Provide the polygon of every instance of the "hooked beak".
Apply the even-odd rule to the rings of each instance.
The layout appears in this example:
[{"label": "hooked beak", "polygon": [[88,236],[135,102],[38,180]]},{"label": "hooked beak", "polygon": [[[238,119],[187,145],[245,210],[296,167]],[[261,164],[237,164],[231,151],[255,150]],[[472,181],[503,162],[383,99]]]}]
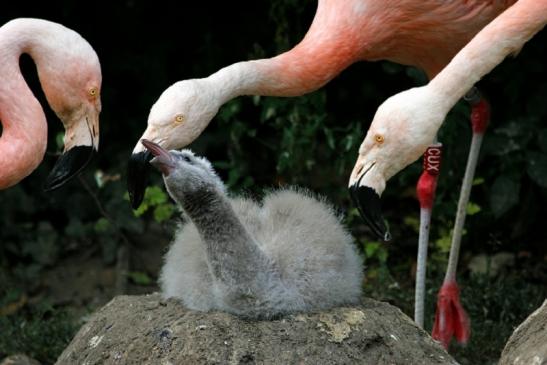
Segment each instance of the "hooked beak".
[{"label": "hooked beak", "polygon": [[359,163],[355,165],[358,170],[357,175],[354,170],[355,177],[352,176],[353,183],[350,183],[349,189],[351,198],[358,209],[362,217],[376,235],[384,241],[388,241],[391,239],[391,235],[386,225],[381,212],[381,204],[380,195],[374,187],[366,185],[368,181],[374,181],[371,177],[373,168],[375,163],[371,163],[365,168]]},{"label": "hooked beak", "polygon": [[95,149],[89,146],[75,146],[69,150],[65,151],[60,157],[46,180],[44,187],[44,191],[48,192],[59,188],[85,168],[94,155]]},{"label": "hooked beak", "polygon": [[60,187],[84,169],[98,150],[99,136],[99,115],[98,111],[91,111],[82,118],[73,123],[66,123],[65,142],[65,150],[56,163],[45,182],[43,189],[47,192],[54,190]]},{"label": "hooked beak", "polygon": [[150,168],[149,163],[153,157],[152,151],[149,146],[156,146],[158,147],[150,147],[156,150],[159,148],[163,150],[165,149],[159,145],[161,144],[168,148],[165,145],[169,143],[168,139],[160,137],[160,130],[153,126],[149,125],[141,137],[140,141],[144,143],[138,142],[135,147],[129,160],[127,168],[127,187],[132,208],[137,209],[140,205],[144,197],[145,190],[148,184],[148,179]]},{"label": "hooked beak", "polygon": [[150,151],[142,151],[140,152],[134,152],[129,159],[127,171],[127,186],[131,205],[133,209],[137,209],[140,205],[144,197],[144,193],[148,182],[148,176],[149,168],[148,163],[153,157]]},{"label": "hooked beak", "polygon": [[[137,209],[140,205],[144,197],[145,190],[147,186],[150,167],[148,163],[153,157],[150,151],[141,143],[137,143],[128,162],[127,171],[127,186],[130,202],[133,209]],[[149,126],[142,135],[141,140],[153,141],[157,141],[156,134],[157,136],[156,130]]]},{"label": "hooked beak", "polygon": [[151,141],[142,138],[141,142],[150,152],[154,157],[150,162],[154,166],[161,171],[163,175],[168,176],[175,167],[173,159],[170,153],[159,145]]}]

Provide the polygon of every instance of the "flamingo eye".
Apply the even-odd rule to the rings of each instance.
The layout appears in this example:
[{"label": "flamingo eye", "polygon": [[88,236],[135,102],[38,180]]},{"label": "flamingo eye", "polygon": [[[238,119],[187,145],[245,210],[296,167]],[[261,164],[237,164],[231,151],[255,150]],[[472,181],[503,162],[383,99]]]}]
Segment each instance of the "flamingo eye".
[{"label": "flamingo eye", "polygon": [[374,138],[375,140],[378,144],[382,144],[384,141],[384,136],[380,134],[376,134]]},{"label": "flamingo eye", "polygon": [[96,97],[98,94],[98,89],[95,87],[91,87],[88,91],[89,96],[94,97]]},{"label": "flamingo eye", "polygon": [[184,122],[184,116],[181,114],[179,114],[175,116],[174,123],[178,125]]}]

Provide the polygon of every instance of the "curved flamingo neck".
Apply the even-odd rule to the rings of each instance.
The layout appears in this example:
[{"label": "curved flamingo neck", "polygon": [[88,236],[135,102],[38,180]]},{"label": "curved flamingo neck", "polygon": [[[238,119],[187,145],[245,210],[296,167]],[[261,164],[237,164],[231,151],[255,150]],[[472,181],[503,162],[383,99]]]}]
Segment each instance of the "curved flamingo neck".
[{"label": "curved flamingo neck", "polygon": [[425,71],[429,78],[434,77],[465,44],[486,24],[516,0],[508,0],[493,3],[482,0],[464,2],[460,0],[444,2],[433,1],[393,0],[376,1],[354,0],[319,0],[317,10],[310,28],[302,41],[289,51],[272,58],[237,63],[224,68],[208,78],[216,92],[220,92],[219,99],[223,103],[239,95],[298,96],[317,90],[354,62],[361,60],[390,60],[398,63],[415,66]]},{"label": "curved flamingo neck", "polygon": [[333,48],[326,47],[315,50],[302,41],[299,45],[287,52],[273,58],[239,62],[223,68],[205,79],[211,83],[213,88],[220,92],[219,98],[223,103],[238,96],[245,95],[280,96],[284,97],[299,96],[319,89],[355,61],[354,56],[350,52],[337,54]]},{"label": "curved flamingo neck", "polygon": [[290,96],[298,96],[317,90],[339,74],[343,70],[356,61],[364,59],[379,59],[382,52],[389,42],[384,42],[388,37],[389,32],[379,26],[381,22],[369,13],[377,12],[362,1],[350,0],[339,1],[327,0],[320,0],[313,22],[303,40],[292,49],[275,57],[236,63],[226,67],[206,78],[210,82],[212,87],[220,92],[219,98],[223,103],[239,95]]},{"label": "curved flamingo neck", "polygon": [[[31,29],[24,27],[24,22],[11,22],[0,28],[0,47],[3,51],[0,57],[0,112],[0,120],[3,129],[0,138],[0,189],[8,188],[30,174],[42,160],[46,149],[47,141],[47,123],[42,107],[24,80],[19,67],[19,58],[22,53],[29,53],[39,67],[40,51],[36,46],[39,36],[43,37],[47,34],[36,32],[37,28]],[[33,24],[32,20],[26,24]]]},{"label": "curved flamingo neck", "polygon": [[545,26],[547,22],[547,1],[521,0],[513,5],[491,22],[470,41],[434,79],[426,86],[432,89],[434,93],[440,96],[446,104],[447,111],[478,81],[500,63],[510,54],[518,53],[524,44]]}]

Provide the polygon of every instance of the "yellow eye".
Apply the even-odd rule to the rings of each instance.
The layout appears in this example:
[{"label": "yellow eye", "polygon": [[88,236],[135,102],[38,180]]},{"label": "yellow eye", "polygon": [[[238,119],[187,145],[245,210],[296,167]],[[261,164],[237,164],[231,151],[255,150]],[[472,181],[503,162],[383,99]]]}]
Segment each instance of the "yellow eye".
[{"label": "yellow eye", "polygon": [[380,134],[376,134],[378,135],[374,135],[376,136],[374,137],[376,142],[380,144],[382,144],[384,141],[384,136]]},{"label": "yellow eye", "polygon": [[98,94],[98,89],[95,87],[91,87],[88,91],[89,95],[92,97],[96,97]]},{"label": "yellow eye", "polygon": [[176,124],[180,124],[184,122],[184,116],[180,114],[175,117],[174,122]]}]

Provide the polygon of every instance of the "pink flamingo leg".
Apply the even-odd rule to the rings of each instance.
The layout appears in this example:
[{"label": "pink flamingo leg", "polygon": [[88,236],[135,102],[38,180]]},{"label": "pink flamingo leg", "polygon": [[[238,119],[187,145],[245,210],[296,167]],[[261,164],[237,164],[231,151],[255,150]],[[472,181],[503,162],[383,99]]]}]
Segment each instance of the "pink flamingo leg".
[{"label": "pink flamingo leg", "polygon": [[429,147],[424,154],[423,161],[423,171],[417,183],[417,194],[420,205],[420,226],[418,250],[417,262],[415,296],[415,311],[414,318],[416,323],[423,328],[424,316],[425,288],[426,267],[431,215],[440,168],[442,153],[442,143],[435,143]]},{"label": "pink flamingo leg", "polygon": [[462,184],[453,234],[447,269],[443,284],[438,294],[437,310],[432,335],[434,339],[439,340],[447,349],[453,335],[459,343],[466,344],[470,336],[470,321],[460,301],[459,290],[456,280],[456,273],[462,234],[466,216],[466,212],[483,136],[490,118],[490,107],[486,100],[481,97],[477,89],[473,88],[465,97],[472,107],[471,118],[473,133],[472,141],[463,182]]}]

